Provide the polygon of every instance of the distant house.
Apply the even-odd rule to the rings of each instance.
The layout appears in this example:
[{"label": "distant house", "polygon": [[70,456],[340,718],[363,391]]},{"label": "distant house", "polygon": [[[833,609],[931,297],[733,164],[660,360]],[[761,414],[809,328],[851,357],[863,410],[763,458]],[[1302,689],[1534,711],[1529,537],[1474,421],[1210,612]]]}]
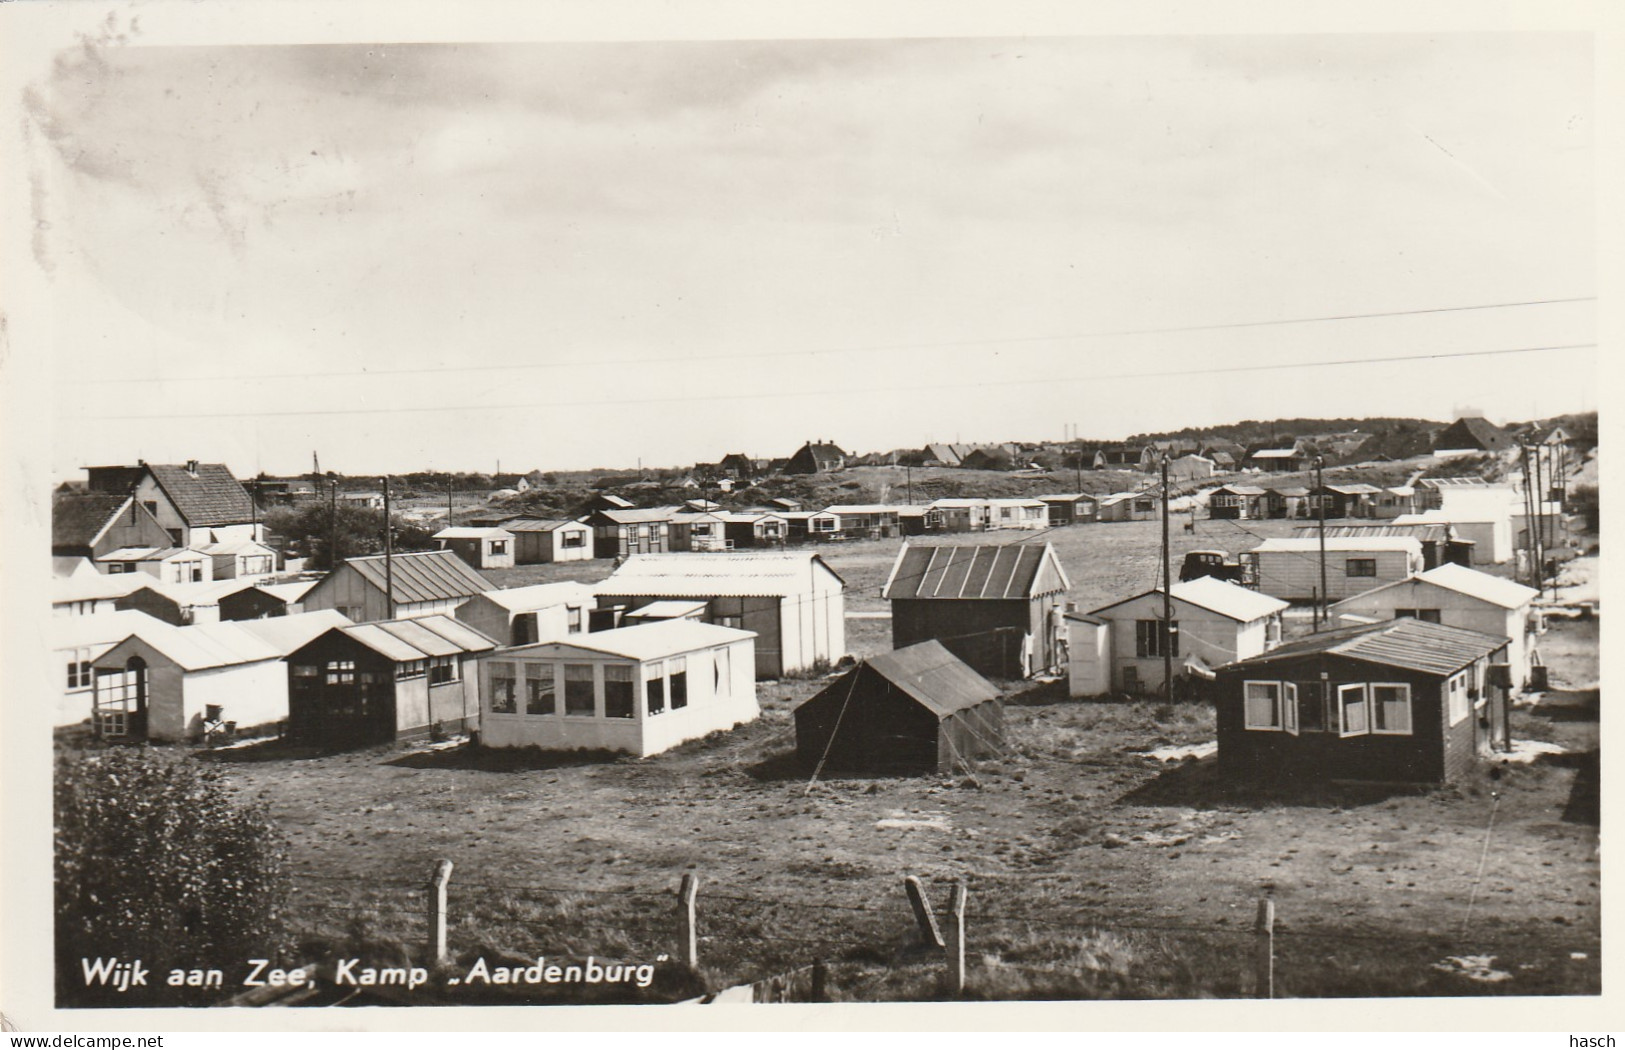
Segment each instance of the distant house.
[{"label": "distant house", "polygon": [[1212,461],[1216,472],[1229,473],[1237,470],[1239,462],[1235,454],[1227,451],[1217,450],[1205,453],[1206,457]]},{"label": "distant house", "polygon": [[288,655],[288,736],[295,741],[320,743],[325,746],[360,746],[475,729],[480,711],[478,675],[472,659],[497,647],[494,640],[447,615],[437,615],[363,623],[330,629]]},{"label": "distant house", "polygon": [[540,564],[569,561],[589,560],[593,557],[592,528],[584,522],[560,519],[517,518],[503,521],[500,526],[513,534],[515,539],[514,555],[516,564]]},{"label": "distant house", "polygon": [[642,555],[629,558],[617,571],[594,588],[599,609],[633,613],[654,602],[673,599],[705,600],[708,604],[706,622],[755,632],[754,656],[758,678],[774,678],[836,663],[845,653],[844,581],[817,554],[793,552],[739,552],[723,554]]},{"label": "distant house", "polygon": [[1027,498],[996,498],[988,501],[990,513],[990,528],[1036,530],[1048,527],[1048,506],[1043,500]]},{"label": "distant house", "polygon": [[1493,669],[1506,661],[1507,639],[1408,617],[1324,632],[1218,669],[1215,687],[1219,769],[1232,778],[1308,785],[1332,779],[1438,783],[1466,776],[1480,756],[1508,744],[1505,672]]},{"label": "distant house", "polygon": [[519,645],[584,633],[588,630],[589,614],[595,603],[591,586],[571,581],[490,590],[469,599],[457,609],[456,618],[504,645]]},{"label": "distant house", "polygon": [[971,450],[967,447],[954,445],[950,443],[931,443],[926,446],[922,454],[922,458],[925,464],[929,465],[933,463],[945,467],[960,467],[964,454]]},{"label": "distant house", "polygon": [[635,504],[621,496],[601,492],[589,499],[578,508],[578,516],[585,516],[600,511],[618,511],[635,509]]},{"label": "distant house", "polygon": [[1511,435],[1482,417],[1464,417],[1457,420],[1434,438],[1434,456],[1446,457],[1480,453],[1499,453],[1514,448],[1517,444]]},{"label": "distant house", "polygon": [[[1091,611],[1087,621],[1069,622],[1070,692],[1073,696],[1099,695],[1109,690],[1134,695],[1157,693],[1163,689],[1165,652],[1172,656],[1175,675],[1211,680],[1215,667],[1269,650],[1281,642],[1281,613],[1289,607],[1287,602],[1208,576],[1174,585],[1167,594],[1172,611],[1172,624],[1164,623],[1164,596],[1160,587]],[[1088,635],[1101,630],[1108,636],[1103,646]],[[1100,666],[1100,653],[1105,652],[1106,666]]]},{"label": "distant house", "polygon": [[1098,512],[1098,503],[1093,495],[1082,493],[1040,495],[1036,498],[1046,506],[1047,524],[1052,527],[1058,527],[1091,522],[1095,520]]},{"label": "distant house", "polygon": [[725,456],[721,459],[718,465],[719,472],[724,476],[735,479],[748,479],[756,477],[759,473],[757,461],[741,453],[733,453]]},{"label": "distant house", "polygon": [[206,623],[179,627],[150,621],[93,660],[92,722],[99,736],[112,739],[177,742],[199,740],[211,725],[247,728],[280,722],[288,717],[288,680],[283,658],[314,635],[350,621],[331,610],[269,620]]},{"label": "distant house", "polygon": [[864,660],[794,709],[797,754],[804,766],[854,773],[950,773],[969,769],[973,760],[999,755],[1004,743],[1004,712],[999,689],[933,639]]},{"label": "distant house", "polygon": [[1267,514],[1265,503],[1267,494],[1266,490],[1260,487],[1235,483],[1231,483],[1216,488],[1210,494],[1208,504],[1210,518],[1218,520],[1243,520],[1265,518]]},{"label": "distant house", "polygon": [[240,621],[280,617],[303,611],[302,606],[297,608],[297,595],[290,602],[290,593],[296,595],[314,584],[275,585],[239,578],[192,584],[154,584],[134,591],[116,602],[116,608],[139,610],[172,625],[182,625],[223,621]]},{"label": "distant house", "polygon": [[1198,454],[1200,446],[1197,442],[1186,439],[1170,439],[1150,442],[1141,449],[1137,466],[1140,470],[1151,473],[1159,472],[1162,460],[1165,456],[1171,461]]},{"label": "distant house", "polygon": [[158,622],[140,611],[105,611],[94,615],[53,617],[49,628],[52,659],[61,689],[56,701],[53,726],[77,725],[91,719],[94,704],[93,661],[116,644]]},{"label": "distant house", "polygon": [[1540,592],[1507,579],[1493,576],[1460,565],[1448,563],[1412,577],[1367,591],[1334,604],[1328,612],[1345,623],[1358,623],[1410,617],[1503,638],[1507,641],[1512,689],[1521,690],[1528,680],[1530,639],[1533,633],[1532,602]]},{"label": "distant house", "polygon": [[928,512],[936,512],[940,517],[942,531],[953,533],[981,531],[991,528],[993,523],[992,501],[988,499],[953,497],[946,497],[932,501],[928,506]]},{"label": "distant house", "polygon": [[687,741],[754,720],[757,716],[751,632],[683,619],[622,628],[502,650],[481,659],[481,744],[493,747],[536,747],[548,750],[611,750],[646,757]]},{"label": "distant house", "polygon": [[789,536],[789,520],[781,514],[762,510],[749,510],[725,515],[725,535],[733,549],[742,549],[783,546]]},{"label": "distant house", "polygon": [[845,539],[869,539],[886,538],[901,534],[897,505],[834,505],[827,508],[820,514],[834,518],[833,532]]},{"label": "distant house", "polygon": [[1358,483],[1326,484],[1308,489],[1308,497],[1304,510],[1306,517],[1318,518],[1323,504],[1325,518],[1373,517],[1374,497],[1382,491],[1374,486]]},{"label": "distant house", "polygon": [[[452,615],[465,600],[492,589],[492,584],[450,550],[393,554],[386,569],[384,554],[350,558],[307,592],[302,603],[308,612],[333,607],[358,623],[441,614]],[[393,588],[393,603],[388,598],[388,589]]]},{"label": "distant house", "polygon": [[1418,503],[1415,487],[1408,485],[1403,486],[1392,486],[1381,488],[1371,499],[1371,517],[1379,519],[1391,519],[1403,514],[1415,513],[1422,509]]},{"label": "distant house", "polygon": [[337,500],[341,505],[370,510],[384,510],[385,500],[383,492],[378,490],[351,490],[349,491],[340,491],[337,496]]},{"label": "distant house", "polygon": [[171,537],[150,512],[131,495],[90,492],[72,492],[55,494],[52,504],[52,555],[82,557],[96,563],[102,556],[122,548],[168,548],[174,543]]},{"label": "distant house", "polygon": [[1120,492],[1100,497],[1098,502],[1097,521],[1104,522],[1141,521],[1157,519],[1161,512],[1161,498],[1154,492]]},{"label": "distant house", "polygon": [[1209,439],[1200,443],[1198,454],[1211,459],[1226,469],[1233,469],[1245,459],[1246,447],[1236,442],[1219,439]]},{"label": "distant house", "polygon": [[[1324,527],[1328,539],[1355,539],[1363,537],[1414,537],[1421,545],[1424,571],[1449,562],[1470,567],[1474,544],[1470,541],[1457,539],[1453,525],[1443,522],[1420,524],[1399,524],[1388,522],[1374,522],[1357,524],[1329,524]],[[1317,538],[1320,530],[1318,523],[1298,526],[1294,531],[1295,536],[1302,538]]]},{"label": "distant house", "polygon": [[1169,479],[1175,481],[1194,481],[1212,477],[1216,471],[1214,460],[1191,453],[1172,459],[1169,464]]},{"label": "distant house", "polygon": [[809,441],[790,457],[784,468],[786,474],[810,474],[834,472],[841,470],[846,466],[848,456],[838,445],[825,441]]},{"label": "distant house", "polygon": [[1474,565],[1501,564],[1513,558],[1513,519],[1509,508],[1500,508],[1491,505],[1476,509],[1463,509],[1453,513],[1441,510],[1435,510],[1420,514],[1405,514],[1391,519],[1391,524],[1397,526],[1411,526],[1433,524],[1447,524],[1455,537],[1471,543],[1471,558]]},{"label": "distant house", "polygon": [[672,519],[677,510],[671,507],[645,509],[599,510],[587,517],[586,522],[593,530],[594,558],[626,558],[634,555],[666,552],[673,549],[671,533]]},{"label": "distant house", "polygon": [[728,519],[725,514],[700,511],[680,511],[672,515],[669,522],[670,540],[669,550],[676,551],[714,552],[730,549],[726,528]]},{"label": "distant house", "polygon": [[802,500],[789,497],[777,497],[768,501],[769,506],[779,511],[799,511],[805,508]]},{"label": "distant house", "polygon": [[960,468],[999,471],[1008,471],[1024,465],[1018,458],[1005,448],[997,446],[975,448],[962,458],[959,464]]},{"label": "distant house", "polygon": [[893,647],[899,649],[935,638],[980,673],[1005,678],[1024,678],[1060,667],[1061,608],[1069,582],[1053,547],[1046,543],[959,545],[905,542],[882,592],[891,608]]},{"label": "distant house", "polygon": [[1310,490],[1302,486],[1273,485],[1266,488],[1263,499],[1264,517],[1271,519],[1294,519],[1311,517],[1310,506]]},{"label": "distant house", "polygon": [[1099,449],[1094,456],[1094,469],[1099,470],[1126,470],[1139,469],[1143,453],[1142,449],[1121,446]]},{"label": "distant house", "polygon": [[1321,594],[1321,541],[1316,537],[1270,538],[1240,556],[1252,564],[1258,591],[1281,599],[1305,601],[1319,597],[1333,602],[1423,571],[1421,543],[1411,536],[1329,537],[1324,541],[1325,591]]},{"label": "distant house", "polygon": [[165,583],[183,583],[206,582],[213,580],[214,561],[209,555],[196,550],[178,547],[145,548],[120,548],[104,554],[99,564],[109,574],[142,572]]},{"label": "distant house", "polygon": [[183,465],[140,464],[134,467],[88,467],[89,491],[133,496],[170,535],[170,543],[177,547],[195,547],[203,544],[244,539],[264,543],[266,531],[258,519],[258,511],[247,491],[225,465],[191,461]]},{"label": "distant house", "polygon": [[115,611],[115,602],[153,581],[147,574],[104,575],[99,573],[86,574],[80,573],[71,576],[53,578],[51,585],[52,616],[57,617],[73,617],[90,616]]},{"label": "distant house", "polygon": [[927,506],[905,505],[898,508],[898,518],[899,528],[904,536],[915,536],[944,531],[944,516],[942,511]]},{"label": "distant house", "polygon": [[277,552],[267,545],[248,540],[237,540],[206,544],[197,548],[198,552],[206,555],[212,560],[212,575],[214,580],[253,579],[274,575],[277,570]]},{"label": "distant house", "polygon": [[516,535],[504,528],[492,527],[455,526],[444,529],[434,535],[443,550],[451,551],[473,569],[491,569],[512,568],[515,564]]},{"label": "distant house", "polygon": [[1312,458],[1296,448],[1267,448],[1256,450],[1248,454],[1244,462],[1247,467],[1269,473],[1290,473],[1303,471],[1312,465]]}]

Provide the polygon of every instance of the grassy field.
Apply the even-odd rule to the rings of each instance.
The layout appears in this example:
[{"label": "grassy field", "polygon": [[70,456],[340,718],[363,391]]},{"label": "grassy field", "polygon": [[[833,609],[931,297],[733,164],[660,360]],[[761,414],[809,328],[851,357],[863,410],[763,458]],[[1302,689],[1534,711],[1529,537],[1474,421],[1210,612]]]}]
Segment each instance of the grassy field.
[{"label": "grassy field", "polygon": [[[455,744],[336,753],[290,752],[263,745],[210,754],[245,795],[267,804],[291,837],[299,883],[292,914],[310,955],[357,946],[382,958],[421,957],[423,885],[438,858],[452,859],[450,942],[458,965],[547,954],[646,961],[677,952],[674,891],[683,872],[699,875],[701,976],[713,986],[767,976],[823,959],[830,963],[832,996],[858,1000],[940,997],[940,964],[921,951],[899,880],[917,874],[942,907],[950,879],[968,882],[971,998],[1189,997],[1251,995],[1249,926],[1260,894],[1277,900],[1277,994],[1296,996],[1596,993],[1600,980],[1596,693],[1518,710],[1514,734],[1568,749],[1530,765],[1498,767],[1457,786],[1430,790],[1359,788],[1246,791],[1218,780],[1211,759],[1162,762],[1148,751],[1211,742],[1212,711],[1196,705],[1071,703],[1057,683],[1013,688],[1005,753],[962,776],[814,779],[793,761],[792,705],[823,686],[818,680],[760,684],[760,720],[650,759],[479,751]],[[1583,680],[1595,655],[1595,621],[1561,621],[1545,637],[1560,681]],[[885,621],[851,621],[875,632],[853,647],[883,646]],[[688,974],[666,975],[660,987],[687,987]]]}]

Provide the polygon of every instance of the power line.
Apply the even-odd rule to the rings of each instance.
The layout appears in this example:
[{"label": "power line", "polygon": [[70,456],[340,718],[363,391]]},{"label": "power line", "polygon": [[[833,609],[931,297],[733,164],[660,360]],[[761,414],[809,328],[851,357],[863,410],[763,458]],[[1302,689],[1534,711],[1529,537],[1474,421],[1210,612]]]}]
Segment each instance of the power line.
[{"label": "power line", "polygon": [[1578,297],[1267,320],[1151,328],[1110,330],[1081,333],[893,344],[879,344],[760,353],[733,353],[678,357],[653,357],[495,365],[449,365],[403,369],[363,369],[341,372],[203,376],[93,378],[81,379],[81,385],[278,380],[283,379],[320,379],[366,376],[459,373],[474,371],[507,371],[609,367],[649,364],[756,360],[859,353],[898,352],[952,348],[1216,331],[1405,316],[1412,316],[1596,301],[1596,296]]},{"label": "power line", "polygon": [[1306,361],[1287,363],[1088,375],[1059,376],[1043,378],[897,386],[844,386],[812,390],[783,390],[737,394],[703,394],[641,398],[615,398],[592,401],[576,400],[370,408],[300,409],[271,411],[171,412],[160,414],[95,414],[89,417],[102,421],[140,421],[307,417],[318,416],[354,416],[554,408],[620,407],[651,404],[756,401],[841,395],[855,393],[891,393],[1056,385],[1152,378],[1166,379],[1193,376],[1471,358],[1564,351],[1595,348],[1598,344],[1590,342],[1501,349]]}]

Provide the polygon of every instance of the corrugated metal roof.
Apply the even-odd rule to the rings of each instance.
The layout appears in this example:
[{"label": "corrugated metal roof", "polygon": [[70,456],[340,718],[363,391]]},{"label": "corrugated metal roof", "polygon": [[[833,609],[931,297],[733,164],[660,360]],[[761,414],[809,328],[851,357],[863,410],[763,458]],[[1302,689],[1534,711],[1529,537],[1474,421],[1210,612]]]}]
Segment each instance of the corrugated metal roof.
[{"label": "corrugated metal roof", "polygon": [[530,612],[566,604],[587,602],[593,597],[593,587],[573,581],[561,581],[553,583],[531,585],[520,587],[495,589],[484,592],[483,596],[510,612]]},{"label": "corrugated metal roof", "polygon": [[129,637],[149,630],[153,624],[161,627],[170,626],[143,612],[134,610],[120,610],[92,615],[51,618],[50,638],[53,649],[88,647],[101,645],[110,646]]},{"label": "corrugated metal roof", "polygon": [[1047,494],[1034,497],[1038,500],[1046,503],[1055,502],[1064,502],[1093,501],[1095,497],[1086,493],[1064,493],[1060,494]]},{"label": "corrugated metal roof", "polygon": [[[491,583],[472,569],[451,550],[427,551],[392,555],[393,599],[398,603],[412,603],[464,598],[492,589]],[[348,559],[344,564],[353,569],[366,581],[382,591],[386,585],[386,573],[383,554]]]},{"label": "corrugated metal roof", "polygon": [[507,527],[493,527],[454,526],[443,529],[435,534],[432,538],[439,539],[511,539],[513,535]]},{"label": "corrugated metal roof", "polygon": [[286,656],[332,628],[350,625],[354,622],[336,610],[327,609],[298,614],[235,622],[274,648],[280,656]]},{"label": "corrugated metal roof", "polygon": [[496,648],[496,640],[443,614],[424,617],[373,622],[338,628],[347,636],[395,662],[403,662],[456,653],[482,652]]},{"label": "corrugated metal roof", "polygon": [[186,672],[279,659],[281,655],[274,646],[236,622],[225,622],[177,626],[155,621],[153,625],[145,625],[133,634]]},{"label": "corrugated metal roof", "polygon": [[317,581],[312,580],[275,584],[262,583],[257,585],[260,590],[287,603],[293,603],[297,602],[314,587]]},{"label": "corrugated metal roof", "polygon": [[[1369,536],[1335,537],[1328,535],[1325,541],[1326,551],[1351,552],[1406,551],[1421,554],[1421,542],[1412,536]],[[1320,539],[1314,536],[1297,536],[1293,537],[1267,539],[1251,550],[1255,552],[1317,552],[1320,548]]]},{"label": "corrugated metal roof", "polygon": [[1023,543],[1017,544],[955,545],[904,544],[881,596],[888,599],[1022,599],[1066,590],[1070,585],[1052,547],[1047,543]]},{"label": "corrugated metal roof", "polygon": [[[998,698],[1001,694],[987,680],[952,654],[938,641],[930,640],[868,659],[847,675],[860,674],[865,665],[940,717]],[[825,691],[843,688],[844,677],[827,687]]]},{"label": "corrugated metal roof", "polygon": [[584,523],[575,520],[561,519],[536,519],[522,518],[505,521],[501,527],[513,533],[530,532],[550,532],[567,525],[576,526],[582,529],[590,528]]},{"label": "corrugated metal roof", "polygon": [[185,466],[147,464],[147,470],[162,489],[183,519],[192,527],[251,522],[257,517],[251,497],[247,491],[224,464],[209,464],[199,463],[195,473],[189,473]]},{"label": "corrugated metal roof", "polygon": [[691,620],[663,620],[652,623],[641,624],[501,650],[501,655],[518,655],[544,647],[561,646],[642,661],[664,658],[757,637],[755,633]]},{"label": "corrugated metal roof", "polygon": [[341,629],[346,636],[378,653],[393,662],[399,663],[423,659],[427,656],[415,647],[401,640],[377,623],[365,623]]},{"label": "corrugated metal roof", "polygon": [[650,524],[670,521],[677,512],[675,507],[661,507],[608,510],[595,511],[595,516],[604,518],[616,524]]},{"label": "corrugated metal roof", "polygon": [[1228,484],[1214,489],[1214,493],[1223,492],[1245,496],[1260,496],[1266,494],[1269,490],[1261,487],[1241,484]]},{"label": "corrugated metal roof", "polygon": [[1449,675],[1507,645],[1507,639],[1413,618],[1403,618],[1330,631],[1281,646],[1271,652],[1229,665],[1233,668],[1246,668],[1322,652],[1387,666],[1442,676]]},{"label": "corrugated metal roof", "polygon": [[53,604],[121,598],[138,590],[149,587],[162,593],[162,589],[155,578],[145,573],[133,573],[84,575],[53,579],[51,596]]},{"label": "corrugated metal roof", "polygon": [[[1413,537],[1422,542],[1444,542],[1450,539],[1450,526],[1446,523],[1407,525],[1389,522],[1382,524],[1360,525],[1326,525],[1325,532],[1328,538],[1387,537]],[[1302,525],[1295,528],[1294,533],[1295,538],[1318,536],[1318,527],[1314,525]]]},{"label": "corrugated metal roof", "polygon": [[902,508],[897,505],[871,504],[873,505],[832,505],[824,508],[824,513],[839,514],[873,514],[896,513]]},{"label": "corrugated metal roof", "polygon": [[101,556],[98,560],[102,562],[123,562],[164,561],[186,555],[192,555],[194,560],[207,556],[188,548],[176,547],[159,548],[151,547],[128,547],[115,550]]},{"label": "corrugated metal roof", "polygon": [[661,599],[639,608],[629,614],[641,619],[655,620],[685,617],[703,612],[708,606],[708,602],[701,600],[677,599]]},{"label": "corrugated metal roof", "polygon": [[598,596],[698,598],[759,596],[776,597],[804,594],[812,590],[817,573],[828,573],[838,584],[842,581],[818,554],[793,552],[735,553],[633,554],[620,568],[593,589]]},{"label": "corrugated metal roof", "polygon": [[[1219,614],[1242,623],[1248,623],[1274,614],[1289,608],[1288,602],[1209,576],[1174,584],[1169,593],[1173,598]],[[1163,590],[1159,587],[1093,610],[1096,615],[1131,601],[1135,601],[1150,595],[1161,595]]]}]

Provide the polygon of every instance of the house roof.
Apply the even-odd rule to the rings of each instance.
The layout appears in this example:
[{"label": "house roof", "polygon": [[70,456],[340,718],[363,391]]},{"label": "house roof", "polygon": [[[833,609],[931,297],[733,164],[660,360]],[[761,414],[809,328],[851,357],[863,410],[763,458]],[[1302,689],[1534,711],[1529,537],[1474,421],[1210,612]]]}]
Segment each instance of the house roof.
[{"label": "house roof", "polygon": [[708,603],[702,600],[682,599],[659,599],[639,608],[628,615],[634,615],[640,619],[653,620],[686,617],[702,612],[707,608]]},{"label": "house roof", "polygon": [[1017,506],[1034,508],[1046,506],[1043,500],[1036,498],[993,498],[987,501],[992,506]]},{"label": "house roof", "polygon": [[149,587],[158,591],[158,581],[153,577],[144,573],[97,574],[53,579],[51,596],[53,604],[122,598],[138,590]]},{"label": "house roof", "polygon": [[1318,653],[1333,654],[1380,665],[1442,676],[1450,674],[1506,646],[1507,639],[1409,617],[1328,631],[1283,645],[1267,653],[1231,664],[1230,669],[1243,669]]},{"label": "house roof", "polygon": [[185,671],[194,671],[280,659],[283,654],[273,645],[237,622],[223,622],[177,626],[155,621],[153,625],[144,625],[132,634]]},{"label": "house roof", "polygon": [[824,508],[824,513],[857,515],[860,514],[873,514],[896,513],[900,508],[895,505],[872,504],[868,505],[832,505]]},{"label": "house roof", "polygon": [[582,529],[591,528],[584,523],[576,520],[564,519],[544,519],[520,518],[504,521],[500,527],[512,533],[533,532],[551,532],[565,526],[575,526]]},{"label": "house roof", "polygon": [[1277,459],[1294,458],[1300,455],[1297,449],[1291,448],[1284,449],[1262,449],[1251,453],[1247,458],[1260,459]]},{"label": "house roof", "polygon": [[1242,484],[1229,484],[1220,486],[1212,491],[1216,493],[1221,492],[1244,496],[1260,496],[1266,494],[1269,490],[1261,487]]},{"label": "house roof", "polygon": [[60,555],[52,555],[53,578],[64,579],[79,577],[95,577],[101,575],[97,572],[89,558],[81,555],[66,556]]},{"label": "house roof", "polygon": [[670,522],[677,510],[672,507],[660,507],[658,508],[635,508],[597,511],[594,516],[603,518],[620,525]]},{"label": "house roof", "polygon": [[[1289,608],[1288,602],[1209,576],[1173,584],[1169,592],[1171,598],[1205,609],[1241,623],[1247,623],[1270,616]],[[1161,587],[1094,609],[1095,615],[1150,595],[1162,595]]]},{"label": "house roof", "polygon": [[668,619],[523,646],[503,649],[500,656],[517,655],[546,646],[560,646],[642,661],[668,657],[757,637],[756,633],[692,620]]},{"label": "house roof", "polygon": [[1455,421],[1435,438],[1433,444],[1435,449],[1447,449],[1477,448],[1487,451],[1501,451],[1515,446],[1515,440],[1503,430],[1482,417],[1464,417]]},{"label": "house roof", "polygon": [[1086,493],[1065,493],[1061,494],[1047,494],[1033,497],[1044,503],[1059,502],[1067,502],[1094,501],[1095,497]]},{"label": "house roof", "polygon": [[[394,600],[399,603],[413,603],[469,597],[492,589],[491,583],[472,569],[451,550],[396,554],[391,557],[392,585]],[[367,582],[381,590],[386,588],[385,555],[370,555],[348,559],[343,565],[352,569]]]},{"label": "house roof", "polygon": [[310,590],[314,587],[317,581],[313,580],[301,580],[292,582],[272,584],[268,583],[261,583],[256,585],[260,590],[287,603],[297,602]]},{"label": "house roof", "polygon": [[783,509],[798,509],[803,505],[801,500],[787,497],[778,497],[770,500],[768,502]]},{"label": "house roof", "polygon": [[85,616],[53,617],[49,626],[52,649],[80,648],[101,645],[110,646],[148,629],[150,625],[169,626],[144,612],[133,610],[120,610]]},{"label": "house roof", "polygon": [[52,548],[83,548],[92,546],[102,535],[114,519],[133,498],[127,495],[70,492],[57,494],[52,501]]},{"label": "house roof", "polygon": [[[1421,542],[1413,536],[1398,536],[1394,535],[1333,537],[1328,535],[1325,541],[1326,551],[1349,552],[1371,552],[1404,551],[1421,554]],[[1251,550],[1255,552],[1318,552],[1321,542],[1317,536],[1296,536],[1292,537],[1267,539]]]},{"label": "house roof", "polygon": [[511,588],[502,588],[485,591],[482,596],[510,612],[529,612],[566,604],[583,603],[591,599],[594,590],[588,585],[572,581],[562,581]]},{"label": "house roof", "polygon": [[971,508],[990,505],[991,500],[984,498],[950,497],[935,499],[929,506],[935,508]]},{"label": "house roof", "polygon": [[1432,584],[1510,609],[1522,608],[1540,594],[1537,590],[1504,578],[1495,576],[1453,563],[1445,563],[1419,574],[1418,578]]},{"label": "house roof", "polygon": [[180,465],[146,465],[147,470],[188,525],[194,527],[247,522],[254,520],[257,516],[252,500],[246,490],[225,465],[198,463],[195,473]]},{"label": "house roof", "polygon": [[497,648],[496,641],[476,630],[448,616],[438,614],[419,618],[389,620],[338,627],[343,634],[395,662],[404,662],[457,653],[483,652]]},{"label": "house roof", "polygon": [[815,572],[822,571],[845,584],[820,556],[814,553],[788,552],[732,553],[637,554],[628,558],[619,569],[593,589],[596,595],[682,598],[739,597],[755,596],[776,597],[801,594],[811,591]]},{"label": "house roof", "polygon": [[468,539],[511,539],[514,534],[506,527],[488,527],[454,526],[443,529],[435,534],[432,538],[445,540]]},{"label": "house roof", "polygon": [[336,610],[325,609],[284,616],[274,616],[255,620],[233,621],[273,647],[282,656],[286,656],[329,629],[353,624],[351,620]]},{"label": "house roof", "polygon": [[[999,697],[1000,692],[982,676],[952,654],[939,641],[930,640],[867,659],[847,674],[861,674],[864,667],[882,677],[938,716],[943,717]],[[838,681],[826,689],[843,688]]]},{"label": "house roof", "polygon": [[166,561],[190,554],[194,560],[209,557],[202,552],[182,547],[157,548],[153,547],[129,547],[117,549],[102,555],[98,560],[102,562],[121,562]]},{"label": "house roof", "polygon": [[881,595],[887,599],[1025,599],[1066,590],[1071,586],[1052,546],[1046,543],[962,545],[904,544]]},{"label": "house roof", "polygon": [[[1420,524],[1395,524],[1391,522],[1382,524],[1360,525],[1327,525],[1325,531],[1328,538],[1390,537],[1413,537],[1422,542],[1447,542],[1450,538],[1450,524],[1444,522]],[[1295,536],[1299,538],[1318,536],[1317,525],[1300,525],[1295,530]]]},{"label": "house roof", "polygon": [[235,540],[237,541],[221,542],[197,545],[193,549],[210,556],[226,556],[247,553],[275,554],[274,549],[264,544],[251,540]]}]

